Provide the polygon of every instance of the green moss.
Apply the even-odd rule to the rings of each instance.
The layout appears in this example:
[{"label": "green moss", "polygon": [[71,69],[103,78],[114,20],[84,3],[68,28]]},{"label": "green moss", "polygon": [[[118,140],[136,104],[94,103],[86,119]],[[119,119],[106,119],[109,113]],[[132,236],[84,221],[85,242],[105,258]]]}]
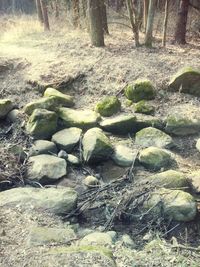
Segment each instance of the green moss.
[{"label": "green moss", "polygon": [[119,111],[120,111],[121,107],[121,103],[120,102],[116,96],[110,96],[112,97],[107,97],[98,103],[97,104],[95,110],[103,116],[107,117],[111,116]]},{"label": "green moss", "polygon": [[148,80],[136,80],[133,85],[128,85],[125,89],[125,95],[128,99],[133,101],[134,102],[138,102],[142,100],[151,100],[155,98],[155,94],[154,87],[150,81]]},{"label": "green moss", "polygon": [[140,101],[136,104],[135,104],[134,108],[136,113],[140,113],[148,115],[154,113],[155,109],[154,107],[148,104],[145,100],[142,100]]}]

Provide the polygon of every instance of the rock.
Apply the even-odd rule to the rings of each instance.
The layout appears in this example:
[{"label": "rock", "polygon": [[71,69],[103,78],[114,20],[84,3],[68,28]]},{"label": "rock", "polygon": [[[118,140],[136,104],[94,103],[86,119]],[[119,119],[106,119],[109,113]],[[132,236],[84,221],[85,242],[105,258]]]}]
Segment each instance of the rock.
[{"label": "rock", "polygon": [[164,125],[165,126],[162,120],[158,118],[153,117],[153,116],[141,114],[137,114],[135,126],[135,130],[134,133],[138,132],[139,131],[144,128],[148,127],[152,127],[160,129],[164,129]]},{"label": "rock", "polygon": [[50,137],[51,137],[52,134],[54,134],[57,128],[57,116],[55,112],[50,111],[43,109],[37,109],[35,110],[34,110],[27,123],[26,128],[27,132],[31,135],[36,139],[46,139]]},{"label": "rock", "polygon": [[10,111],[7,115],[7,120],[11,122],[15,122],[19,120],[21,115],[21,114],[20,110],[16,109],[14,109]]},{"label": "rock", "polygon": [[167,116],[166,120],[166,124],[165,131],[168,133],[179,136],[185,136],[198,133],[200,130],[200,124],[199,109],[196,107],[192,105],[186,104],[182,104],[182,105],[171,110],[170,114]]},{"label": "rock", "polygon": [[66,160],[67,160],[67,162],[73,165],[78,165],[76,166],[80,165],[81,162],[80,162],[79,158],[71,154],[68,154],[68,156]]},{"label": "rock", "polygon": [[97,113],[93,111],[87,110],[77,110],[66,108],[59,108],[58,114],[59,112],[59,117],[61,120],[61,126],[64,127],[68,128],[71,127],[77,127],[86,130],[97,126],[97,124],[100,119],[100,115]]},{"label": "rock", "polygon": [[60,150],[58,154],[59,159],[60,158],[64,158],[63,159],[67,160],[68,156],[67,152],[63,150]]},{"label": "rock", "polygon": [[145,147],[154,146],[162,148],[170,148],[174,146],[174,144],[172,138],[168,135],[160,130],[152,127],[148,127],[146,128],[145,128],[136,133],[135,140],[135,144]]},{"label": "rock", "polygon": [[17,207],[25,210],[28,209],[32,210],[33,209],[50,212],[56,214],[66,214],[70,212],[76,208],[77,200],[77,193],[73,189],[65,187],[51,188],[36,188],[27,187],[23,188],[16,188],[0,192],[0,207],[6,206],[7,207]]},{"label": "rock", "polygon": [[92,128],[85,133],[82,141],[83,149],[83,158],[85,162],[92,163],[106,160],[111,157],[111,155],[113,152],[113,148],[111,143],[107,136],[105,135],[101,129],[97,128]]},{"label": "rock", "polygon": [[0,119],[1,119],[5,118],[8,113],[13,109],[13,105],[11,100],[7,99],[0,99]]},{"label": "rock", "polygon": [[112,157],[113,161],[118,165],[124,167],[130,167],[132,165],[136,158],[138,153],[137,151],[130,148],[126,146],[122,145],[118,145],[115,147],[115,151]]},{"label": "rock", "polygon": [[148,177],[148,180],[158,187],[161,187],[173,189],[179,189],[183,188],[188,187],[188,182],[187,177],[182,173],[177,171],[171,170],[167,170],[169,171],[162,172]]},{"label": "rock", "polygon": [[110,247],[113,243],[112,237],[107,233],[95,232],[87,235],[81,240],[80,245],[99,245],[103,246],[110,245]]},{"label": "rock", "polygon": [[58,228],[40,227],[32,227],[29,234],[28,239],[28,245],[31,246],[36,246],[56,244],[60,244],[67,243],[72,240],[76,238],[75,232],[70,228]]},{"label": "rock", "polygon": [[99,183],[99,181],[96,177],[92,176],[87,176],[84,180],[83,182],[85,186],[87,186],[89,188],[96,187]]},{"label": "rock", "polygon": [[158,215],[162,216],[162,214],[168,218],[176,221],[187,222],[192,220],[195,218],[197,211],[197,205],[195,200],[193,196],[188,193],[184,192],[180,190],[160,189],[160,190],[153,192],[147,201],[144,203],[144,207],[148,210],[152,208],[152,212]]},{"label": "rock", "polygon": [[52,96],[56,98],[58,103],[63,106],[66,107],[70,107],[74,106],[74,98],[71,96],[64,94],[57,90],[53,88],[50,87],[46,89],[44,93],[44,97],[50,97]]},{"label": "rock", "polygon": [[52,111],[55,111],[58,107],[59,105],[56,98],[52,96],[53,97],[47,97],[38,99],[31,102],[27,104],[24,108],[24,112],[29,115],[31,115],[35,109],[44,109]]},{"label": "rock", "polygon": [[27,179],[34,180],[38,181],[43,184],[46,183],[55,181],[61,178],[67,174],[67,165],[65,160],[51,155],[40,155],[36,156],[30,157],[28,163],[29,163],[27,175]]},{"label": "rock", "polygon": [[127,234],[123,234],[125,235],[122,235],[121,240],[123,245],[125,245],[127,247],[135,247],[135,244],[131,237]]},{"label": "rock", "polygon": [[109,96],[111,97],[107,97],[98,103],[97,104],[95,110],[101,115],[107,117],[111,116],[120,111],[121,107],[121,103],[120,102],[116,96]]},{"label": "rock", "polygon": [[72,128],[65,129],[60,131],[56,133],[52,136],[52,140],[57,146],[60,150],[63,150],[67,152],[68,153],[70,153],[79,142],[81,137],[82,131],[81,129],[74,127],[70,127]]},{"label": "rock", "polygon": [[126,134],[134,132],[135,128],[136,117],[130,114],[123,114],[111,118],[105,119],[104,120],[100,122],[100,127],[104,130],[110,132],[114,134]]},{"label": "rock", "polygon": [[148,147],[150,148],[146,148],[139,152],[139,162],[147,168],[153,170],[159,170],[162,168],[166,168],[171,166],[175,161],[172,156],[172,153],[171,153],[166,150],[160,148],[154,147]]},{"label": "rock", "polygon": [[198,139],[196,143],[196,147],[199,152],[200,152],[200,139]]},{"label": "rock", "polygon": [[148,80],[136,80],[133,85],[128,85],[125,89],[125,96],[130,100],[134,102],[138,102],[142,100],[151,100],[155,98],[155,92],[154,87],[150,81]]},{"label": "rock", "polygon": [[200,193],[200,171],[195,171],[191,172],[188,176],[188,180],[191,187],[194,192],[198,194]]},{"label": "rock", "polygon": [[52,142],[45,140],[37,140],[33,143],[32,147],[31,147],[29,152],[29,156],[36,156],[42,154],[57,154],[57,149],[56,145]]},{"label": "rock", "polygon": [[169,89],[173,91],[178,91],[183,93],[192,94],[190,95],[200,96],[200,71],[192,68],[193,67],[185,67],[177,72],[171,80],[169,84]]},{"label": "rock", "polygon": [[143,100],[139,101],[138,103],[136,103],[134,107],[135,113],[139,113],[149,115],[154,113],[155,109],[154,107],[148,104],[145,100]]}]

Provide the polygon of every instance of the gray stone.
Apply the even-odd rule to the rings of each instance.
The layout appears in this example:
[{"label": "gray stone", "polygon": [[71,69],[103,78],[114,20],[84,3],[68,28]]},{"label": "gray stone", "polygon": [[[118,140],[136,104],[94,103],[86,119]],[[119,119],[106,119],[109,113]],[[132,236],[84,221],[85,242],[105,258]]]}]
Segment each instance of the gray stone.
[{"label": "gray stone", "polygon": [[113,155],[112,156],[113,161],[118,165],[124,167],[128,167],[132,165],[136,158],[138,153],[138,151],[130,148],[124,145],[118,145],[115,147],[115,151]]},{"label": "gray stone", "polygon": [[95,232],[87,235],[81,240],[80,245],[102,245],[100,246],[110,245],[110,247],[113,243],[113,240],[111,236],[107,233]]},{"label": "gray stone", "polygon": [[59,108],[58,110],[58,114],[61,121],[61,126],[64,127],[68,128],[71,127],[77,127],[86,130],[97,126],[97,124],[100,119],[100,115],[97,113],[93,111],[87,110],[77,110],[66,108]]},{"label": "gray stone", "polygon": [[57,128],[57,116],[55,112],[50,111],[43,109],[35,109],[29,119],[26,126],[26,131],[27,129],[28,134],[32,135],[35,139],[46,139],[50,137],[51,137],[51,135],[55,133]]},{"label": "gray stone", "polygon": [[167,218],[177,221],[185,222],[193,220],[195,218],[197,211],[197,205],[195,200],[193,196],[188,193],[184,192],[180,190],[160,189],[160,190],[153,192],[146,202],[145,200],[144,206],[147,210],[152,209],[152,212],[158,215],[162,216],[163,212]]},{"label": "gray stone", "polygon": [[28,163],[29,163],[28,167],[27,176],[28,179],[33,180],[39,181],[41,183],[46,183],[55,181],[61,178],[67,174],[67,164],[65,160],[51,155],[43,155],[45,154],[41,155],[30,157]]},{"label": "gray stone", "polygon": [[188,180],[191,187],[194,192],[199,194],[200,192],[200,171],[198,170],[196,171],[191,172],[188,176]]},{"label": "gray stone", "polygon": [[200,152],[200,139],[198,139],[196,143],[196,147],[199,152]]},{"label": "gray stone", "polygon": [[1,119],[5,118],[8,113],[13,109],[13,105],[11,100],[7,99],[0,99],[0,119]]},{"label": "gray stone", "polygon": [[172,156],[172,152],[171,154],[169,151],[159,148],[155,147],[148,147],[150,148],[146,148],[139,152],[139,162],[147,168],[153,170],[160,170],[161,168],[165,168],[170,167],[174,162],[175,164],[175,160]]},{"label": "gray stone", "polygon": [[30,147],[29,156],[34,156],[42,154],[57,154],[57,149],[56,145],[52,142],[45,140],[36,140],[33,144],[31,148]]},{"label": "gray stone", "polygon": [[90,188],[95,187],[99,184],[99,182],[97,178],[93,176],[88,176],[84,179],[83,183],[85,183],[83,184]]},{"label": "gray stone", "polygon": [[78,165],[76,166],[80,165],[80,161],[79,158],[71,154],[68,154],[68,156],[66,160],[67,160],[67,162],[73,165]]},{"label": "gray stone", "polygon": [[44,93],[44,97],[52,97],[52,96],[56,98],[58,104],[59,104],[65,107],[70,107],[74,106],[74,99],[73,97],[66,94],[62,93],[59,91],[53,88],[50,87],[46,89]]},{"label": "gray stone", "polygon": [[15,122],[20,119],[21,113],[19,109],[14,109],[10,111],[7,115],[7,120],[11,122]]},{"label": "gray stone", "polygon": [[68,153],[70,153],[73,149],[78,143],[79,142],[81,137],[82,131],[81,129],[74,127],[70,127],[72,128],[65,129],[60,131],[56,133],[52,136],[52,140],[57,146],[60,150],[63,150],[67,152]]},{"label": "gray stone", "polygon": [[145,147],[153,146],[163,148],[170,148],[174,146],[173,141],[171,137],[165,133],[158,129],[151,127],[147,127],[149,128],[145,128],[136,133],[135,142],[135,144]]},{"label": "gray stone", "polygon": [[28,209],[32,210],[33,209],[50,212],[56,214],[65,214],[70,212],[76,208],[77,200],[77,193],[73,189],[65,187],[51,188],[35,188],[27,187],[25,188],[16,188],[1,192],[0,193],[0,207],[6,206],[7,207],[17,207],[25,210]]},{"label": "gray stone", "polygon": [[101,129],[97,128],[92,128],[85,133],[82,141],[83,149],[83,158],[85,162],[92,163],[101,161],[106,160],[111,157],[111,155],[113,152],[113,148],[111,143],[107,136],[105,135]]},{"label": "gray stone", "polygon": [[35,109],[44,109],[52,111],[55,111],[57,109],[58,105],[57,101],[55,97],[44,97],[46,98],[41,98],[33,101],[27,104],[24,108],[24,112],[29,115],[31,115]]}]

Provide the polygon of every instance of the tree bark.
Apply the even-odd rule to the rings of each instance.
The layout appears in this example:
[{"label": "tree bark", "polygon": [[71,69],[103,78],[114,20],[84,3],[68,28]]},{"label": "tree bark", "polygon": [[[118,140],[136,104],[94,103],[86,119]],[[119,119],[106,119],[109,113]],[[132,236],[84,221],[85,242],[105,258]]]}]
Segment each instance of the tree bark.
[{"label": "tree bark", "polygon": [[189,7],[189,0],[181,0],[180,3],[177,20],[176,25],[175,34],[174,39],[175,43],[182,44],[186,44],[186,32],[187,22]]},{"label": "tree bark", "polygon": [[144,5],[143,10],[143,23],[144,25],[143,24],[145,34],[146,32],[147,20],[148,14],[149,0],[144,0],[143,5]]},{"label": "tree bark", "polygon": [[147,22],[146,32],[145,39],[145,46],[148,47],[152,47],[153,35],[153,29],[154,19],[156,3],[156,0],[150,0],[149,3],[148,15]]},{"label": "tree bark", "polygon": [[41,5],[40,0],[36,0],[36,5],[37,11],[38,19],[42,24],[44,22],[43,17]]},{"label": "tree bark", "polygon": [[44,29],[45,31],[49,31],[50,29],[49,20],[47,6],[46,0],[40,0],[40,1],[42,12],[44,24]]},{"label": "tree bark", "polygon": [[97,46],[95,47],[100,47],[104,46],[104,35],[102,22],[101,5],[100,0],[88,0],[89,15],[90,31],[91,41],[92,45]]},{"label": "tree bark", "polygon": [[102,25],[104,33],[105,34],[109,34],[107,19],[107,11],[106,4],[105,0],[101,0],[101,7],[102,21]]},{"label": "tree bark", "polygon": [[79,0],[73,0],[72,3],[73,20],[73,24],[75,28],[78,28],[80,25],[80,13],[79,4]]},{"label": "tree bark", "polygon": [[163,26],[163,33],[162,42],[162,46],[164,47],[166,46],[166,42],[167,28],[168,21],[169,9],[169,4],[170,0],[166,0],[165,5],[165,14]]}]

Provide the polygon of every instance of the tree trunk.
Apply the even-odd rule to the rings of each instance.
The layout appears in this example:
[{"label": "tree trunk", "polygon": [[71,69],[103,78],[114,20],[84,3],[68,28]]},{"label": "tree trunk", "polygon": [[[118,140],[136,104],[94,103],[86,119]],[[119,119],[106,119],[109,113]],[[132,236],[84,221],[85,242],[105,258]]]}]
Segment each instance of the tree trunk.
[{"label": "tree trunk", "polygon": [[144,0],[143,15],[144,32],[146,33],[147,20],[148,14],[149,0]]},{"label": "tree trunk", "polygon": [[156,3],[156,0],[150,0],[149,3],[148,15],[147,22],[146,32],[145,39],[145,46],[148,47],[152,47],[153,35],[153,29],[154,19]]},{"label": "tree trunk", "polygon": [[95,47],[100,47],[104,46],[104,35],[102,22],[101,5],[100,0],[88,0],[89,13],[90,31],[91,41],[92,45],[97,46]]},{"label": "tree trunk", "polygon": [[169,4],[170,0],[166,0],[165,5],[165,14],[163,28],[163,33],[162,42],[162,46],[164,47],[166,46],[166,42],[167,26],[168,22],[169,8]]},{"label": "tree trunk", "polygon": [[105,34],[109,34],[107,19],[107,10],[105,0],[101,0],[101,8],[102,20],[102,24],[103,30]]},{"label": "tree trunk", "polygon": [[40,1],[42,12],[44,24],[44,29],[45,31],[49,31],[50,29],[48,14],[47,5],[46,0],[40,0]]},{"label": "tree trunk", "polygon": [[55,17],[58,18],[59,16],[59,4],[58,0],[55,0]]},{"label": "tree trunk", "polygon": [[175,43],[182,44],[186,44],[186,32],[187,22],[189,6],[189,0],[181,0],[180,3],[176,25],[175,34],[174,39]]},{"label": "tree trunk", "polygon": [[79,0],[73,0],[72,3],[73,20],[73,24],[75,28],[78,28],[80,25],[80,13],[79,4]]},{"label": "tree trunk", "polygon": [[40,0],[36,0],[36,5],[38,18],[41,23],[43,23],[44,22],[43,17],[41,5]]}]

